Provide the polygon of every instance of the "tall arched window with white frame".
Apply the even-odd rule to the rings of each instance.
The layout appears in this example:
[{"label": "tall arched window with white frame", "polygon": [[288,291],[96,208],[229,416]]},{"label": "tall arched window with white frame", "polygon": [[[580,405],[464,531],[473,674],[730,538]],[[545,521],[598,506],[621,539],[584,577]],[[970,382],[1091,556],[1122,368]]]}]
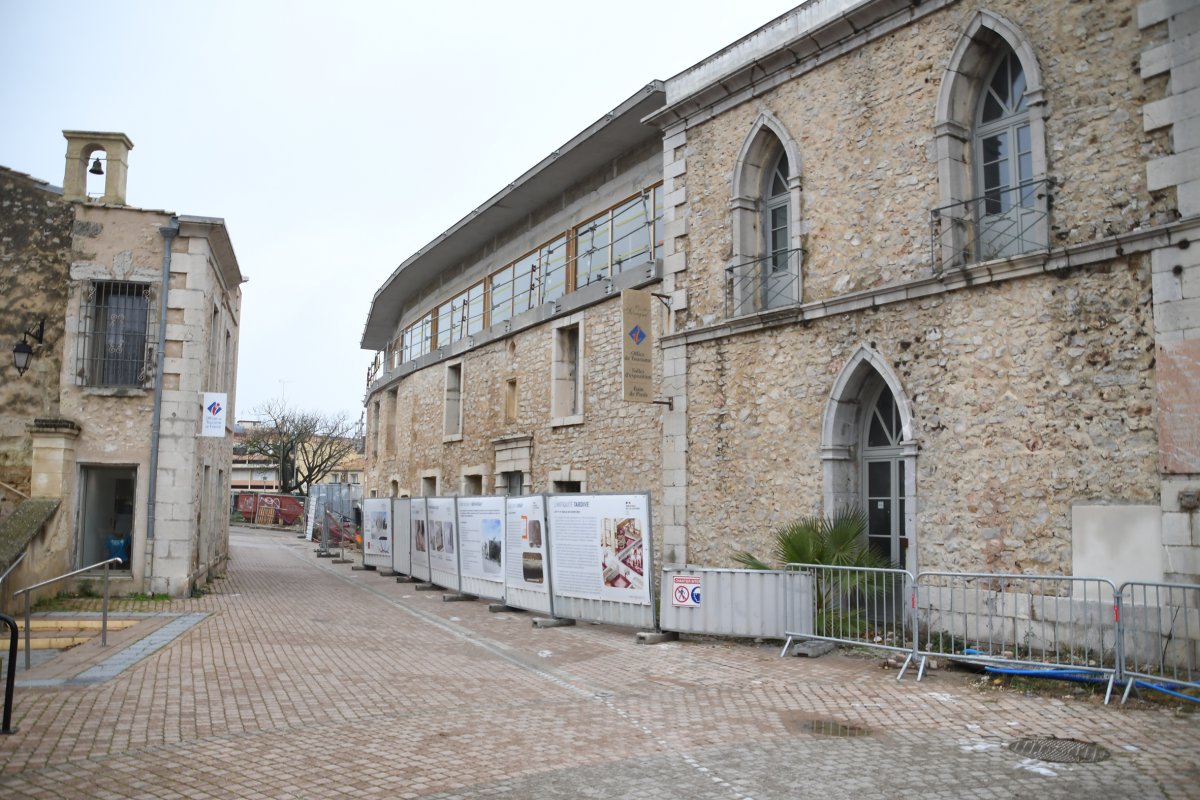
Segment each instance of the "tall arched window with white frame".
[{"label": "tall arched window with white frame", "polygon": [[997,58],[977,103],[973,140],[976,181],[979,198],[976,203],[977,247],[980,261],[1009,256],[1035,249],[1034,231],[1040,215],[1036,203],[1030,116],[1025,95],[1025,75],[1020,61],[1012,50],[1008,48]]},{"label": "tall arched window with white frame", "polygon": [[793,280],[789,259],[791,248],[791,236],[790,229],[791,207],[788,180],[789,175],[787,154],[781,147],[772,167],[766,173],[768,179],[765,183],[762,205],[764,211],[763,228],[766,237],[764,251],[762,293],[762,308],[773,308],[789,305],[794,301],[791,287]]},{"label": "tall arched window with white frame", "polygon": [[802,300],[802,250],[800,246],[801,166],[798,148],[781,123],[765,112],[753,125],[736,160],[732,180],[733,195],[730,200],[732,247],[731,257],[726,268],[726,312],[729,317],[796,305]]},{"label": "tall arched window with white frame", "polygon": [[934,271],[1041,251],[1048,248],[1053,185],[1047,160],[1045,120],[1047,114],[1044,85],[1033,42],[1012,22],[989,10],[980,10],[970,19],[945,68],[935,114],[934,147],[938,165],[939,202],[931,211],[931,250]]}]

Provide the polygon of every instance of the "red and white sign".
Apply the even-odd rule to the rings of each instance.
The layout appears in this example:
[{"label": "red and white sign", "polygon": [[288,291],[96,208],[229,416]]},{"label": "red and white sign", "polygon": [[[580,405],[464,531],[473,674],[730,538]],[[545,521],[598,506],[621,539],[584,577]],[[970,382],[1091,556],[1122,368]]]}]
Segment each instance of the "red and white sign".
[{"label": "red and white sign", "polygon": [[672,605],[678,607],[699,607],[701,599],[701,576],[681,575],[672,574],[671,579],[671,589]]}]

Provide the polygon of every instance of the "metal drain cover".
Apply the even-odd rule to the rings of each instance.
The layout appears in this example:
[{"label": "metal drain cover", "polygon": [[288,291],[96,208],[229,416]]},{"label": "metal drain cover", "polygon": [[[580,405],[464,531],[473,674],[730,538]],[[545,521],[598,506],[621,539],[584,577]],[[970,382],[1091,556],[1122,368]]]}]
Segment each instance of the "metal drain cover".
[{"label": "metal drain cover", "polygon": [[1043,761],[1059,763],[1094,763],[1107,760],[1111,754],[1105,749],[1095,744],[1077,740],[1049,737],[1051,738],[1027,738],[1015,740],[1008,745],[1009,749],[1021,755]]}]

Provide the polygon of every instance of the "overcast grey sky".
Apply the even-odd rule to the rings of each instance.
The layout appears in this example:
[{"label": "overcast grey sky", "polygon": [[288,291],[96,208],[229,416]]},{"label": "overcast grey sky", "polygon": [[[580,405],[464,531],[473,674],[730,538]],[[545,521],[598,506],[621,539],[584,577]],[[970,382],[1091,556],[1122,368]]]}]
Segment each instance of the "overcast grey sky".
[{"label": "overcast grey sky", "polygon": [[545,2],[271,2],[208,0],[203,3],[0,0],[0,164],[62,185],[65,148],[62,129],[121,131],[132,139],[127,198],[130,205],[225,219],[245,276],[236,415],[247,419],[266,401],[281,398],[302,409],[359,416],[371,354],[358,347],[372,295],[398,264],[562,144],[652,80],[669,78],[785,12],[800,0]]}]

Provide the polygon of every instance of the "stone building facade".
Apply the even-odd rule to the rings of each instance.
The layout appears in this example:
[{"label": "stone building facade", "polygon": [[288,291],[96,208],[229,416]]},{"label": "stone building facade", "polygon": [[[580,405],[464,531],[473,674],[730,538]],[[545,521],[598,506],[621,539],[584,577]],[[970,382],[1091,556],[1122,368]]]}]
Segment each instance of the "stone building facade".
[{"label": "stone building facade", "polygon": [[[520,488],[553,492],[560,477],[583,471],[588,490],[650,488],[663,562],[730,566],[736,550],[765,553],[772,528],[803,515],[856,506],[868,511],[870,545],[909,569],[1092,574],[1114,579],[1195,580],[1200,576],[1200,350],[1196,241],[1200,228],[1199,4],[1194,0],[1094,3],[1017,0],[811,0],[664,83],[662,102],[645,116],[661,144],[662,218],[650,283],[668,304],[659,318],[656,382],[666,408],[623,403],[602,349],[619,311],[612,301],[546,311],[432,354],[392,363],[371,383],[368,486],[382,494],[497,491],[513,469],[531,477]],[[380,350],[442,299],[534,243],[545,213],[509,223],[492,252],[467,236],[471,257],[438,261],[429,255],[463,234],[455,229],[409,260],[377,294],[363,345]],[[587,424],[574,429],[553,424],[554,326],[581,313],[587,349]],[[443,423],[450,383],[463,387],[461,436],[447,437]],[[519,423],[504,416],[504,392],[512,379],[521,387]],[[394,309],[376,335],[374,326],[384,308]],[[398,291],[406,270],[421,276]]]},{"label": "stone building facade", "polygon": [[[59,509],[25,547],[25,557],[5,583],[9,591],[120,554],[125,560],[114,590],[183,594],[227,560],[231,438],[201,437],[202,392],[228,393],[227,420],[233,420],[242,277],[223,220],[130,207],[124,203],[130,141],[122,134],[66,130],[68,161],[62,190],[8,169],[0,169],[0,274],[4,341],[15,343],[40,323],[44,332],[25,375],[6,365],[0,392],[0,469],[10,507],[28,498],[57,498]],[[105,174],[101,194],[88,195],[88,168]]]},{"label": "stone building facade", "polygon": [[[736,549],[765,550],[763,531],[797,516],[853,504],[868,509],[872,544],[909,569],[1100,574],[1114,578],[1195,578],[1200,572],[1196,518],[1171,497],[1196,490],[1197,373],[1192,344],[1197,300],[1188,287],[1196,212],[1194,137],[1180,132],[1197,115],[1193,42],[1198,13],[1195,2],[1085,4],[1020,2],[862,2],[813,0],[667,82],[667,103],[653,118],[664,130],[665,218],[681,233],[665,243],[664,291],[672,296],[672,331],[661,343],[669,395],[675,399],[662,449],[687,463],[670,508],[664,508],[667,560],[726,565]],[[1183,260],[1181,288],[1165,285],[1164,269]],[[1178,378],[1162,380],[1164,353]]]},{"label": "stone building facade", "polygon": [[651,488],[658,475],[661,406],[622,400],[621,292],[625,289],[653,290],[659,285],[658,245],[661,240],[661,138],[642,118],[662,105],[661,84],[651,84],[588,128],[401,265],[376,294],[361,344],[380,352],[368,387],[365,484],[368,496],[441,495],[571,491],[639,491]]}]

